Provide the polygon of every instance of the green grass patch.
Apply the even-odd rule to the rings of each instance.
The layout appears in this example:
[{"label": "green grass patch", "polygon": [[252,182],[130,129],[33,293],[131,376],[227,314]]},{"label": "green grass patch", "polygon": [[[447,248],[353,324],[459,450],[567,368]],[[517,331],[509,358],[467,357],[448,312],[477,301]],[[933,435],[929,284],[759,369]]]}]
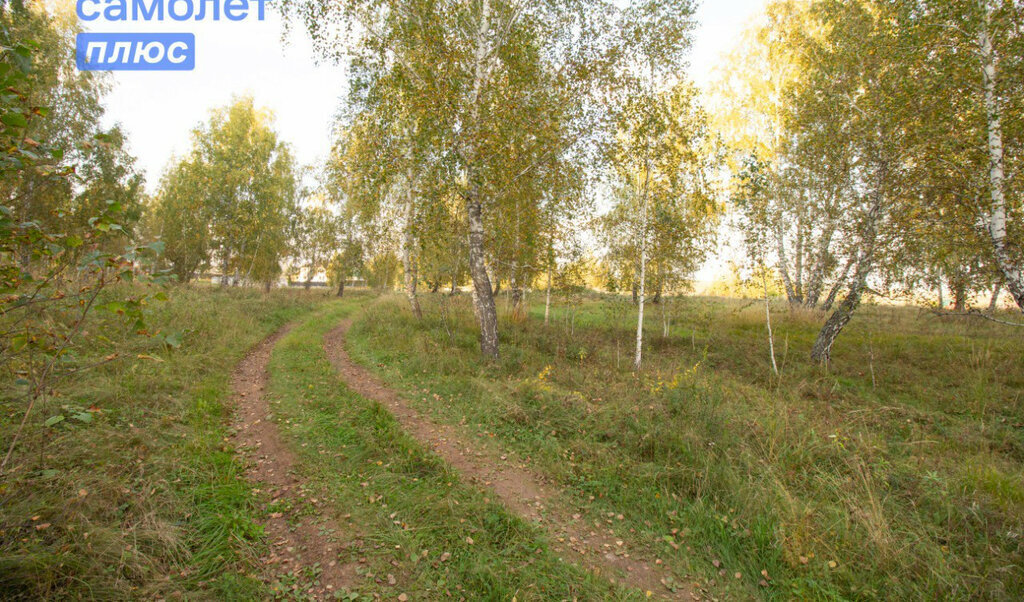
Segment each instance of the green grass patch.
[{"label": "green grass patch", "polygon": [[323,336],[358,307],[358,303],[350,300],[331,304],[282,340],[275,349],[271,364],[271,408],[285,437],[299,454],[302,480],[311,495],[324,496],[355,543],[341,554],[340,561],[357,563],[359,575],[350,592],[358,599],[371,599],[378,595],[390,600],[405,592],[414,600],[468,599],[473,600],[643,600],[640,592],[628,592],[558,559],[548,546],[544,533],[511,514],[485,491],[465,483],[444,462],[406,434],[385,408],[348,390],[330,365],[323,349]]},{"label": "green grass patch", "polygon": [[[263,585],[252,575],[263,532],[253,518],[259,515],[241,465],[227,442],[229,375],[249,348],[282,325],[308,312],[327,297],[284,290],[267,295],[251,290],[178,287],[167,291],[169,299],[149,306],[147,323],[162,336],[138,337],[113,318],[95,314],[88,323],[74,361],[87,366],[116,351],[124,358],[64,381],[34,412],[12,463],[13,470],[0,482],[0,599],[157,599],[177,594],[192,599],[255,599],[263,597]],[[9,442],[24,410],[23,399],[14,385],[0,386],[0,441]],[[165,346],[164,336],[181,345]]]},{"label": "green grass patch", "polygon": [[774,322],[781,377],[771,376],[762,304],[692,297],[650,309],[643,373],[630,370],[636,313],[627,298],[599,297],[574,304],[558,303],[545,327],[543,304],[531,304],[525,322],[502,316],[502,361],[488,364],[479,360],[474,319],[466,299],[424,295],[425,320],[416,322],[399,297],[383,298],[361,315],[350,333],[353,356],[401,390],[422,411],[440,421],[464,424],[529,458],[593,516],[624,515],[613,525],[620,537],[727,598],[806,599],[1024,599],[1024,414],[1021,395],[1024,372],[1022,334],[980,321],[948,320],[909,308],[865,306],[838,341],[828,371],[812,363],[807,356],[823,315],[777,307]]}]

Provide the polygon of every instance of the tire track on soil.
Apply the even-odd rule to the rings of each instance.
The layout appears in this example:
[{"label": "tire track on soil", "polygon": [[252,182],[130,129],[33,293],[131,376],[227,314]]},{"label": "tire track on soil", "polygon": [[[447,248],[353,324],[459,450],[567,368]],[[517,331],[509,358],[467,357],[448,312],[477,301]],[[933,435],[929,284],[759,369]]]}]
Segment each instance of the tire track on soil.
[{"label": "tire track on soil", "polygon": [[[354,363],[345,351],[345,339],[352,320],[346,320],[325,335],[324,344],[327,355],[348,386],[360,395],[380,403],[392,413],[407,433],[432,450],[477,486],[489,488],[501,499],[505,506],[528,521],[541,526],[550,534],[552,546],[565,558],[613,581],[671,600],[700,600],[698,593],[678,587],[679,581],[662,565],[639,558],[612,532],[584,519],[585,510],[568,508],[555,487],[548,485],[542,477],[509,459],[512,454],[499,454],[476,445],[452,425],[438,423],[414,409],[397,393],[364,368]],[[677,590],[672,592],[667,583],[675,583]]]},{"label": "tire track on soil", "polygon": [[283,441],[273,418],[266,394],[269,361],[275,344],[291,330],[292,326],[285,326],[261,342],[246,356],[233,372],[231,386],[233,405],[235,409],[233,440],[240,454],[247,462],[247,477],[274,502],[281,502],[291,509],[314,510],[311,515],[298,516],[284,512],[273,512],[263,523],[270,546],[270,554],[262,560],[265,575],[272,580],[275,576],[319,564],[320,570],[318,585],[308,587],[301,591],[315,599],[333,599],[333,592],[356,582],[355,564],[338,562],[339,553],[347,548],[349,544],[338,541],[337,536],[351,530],[341,527],[329,514],[325,501],[303,491],[301,482],[294,473],[297,462],[297,456]]}]

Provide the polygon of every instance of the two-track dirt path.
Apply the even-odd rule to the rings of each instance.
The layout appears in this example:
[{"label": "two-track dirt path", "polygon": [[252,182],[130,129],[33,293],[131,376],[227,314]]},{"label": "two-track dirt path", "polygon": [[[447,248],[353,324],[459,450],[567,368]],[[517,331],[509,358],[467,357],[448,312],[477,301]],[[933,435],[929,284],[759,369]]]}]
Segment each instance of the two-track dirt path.
[{"label": "two-track dirt path", "polygon": [[[286,326],[266,339],[253,349],[237,367],[232,375],[232,392],[235,410],[235,443],[248,464],[247,477],[274,501],[281,503],[282,508],[302,509],[302,513],[285,511],[272,513],[263,525],[271,548],[268,556],[263,559],[266,576],[271,579],[294,570],[307,569],[320,564],[319,585],[302,584],[302,594],[317,599],[334,599],[333,592],[353,584],[356,580],[354,565],[338,561],[339,551],[348,544],[338,541],[336,536],[351,530],[340,526],[327,510],[325,502],[302,490],[301,483],[294,474],[296,459],[294,452],[282,441],[277,425],[272,420],[271,409],[265,391],[268,380],[267,366],[274,346],[291,328]],[[316,512],[307,512],[311,505]]]},{"label": "two-track dirt path", "polygon": [[[345,338],[351,322],[347,320],[325,336],[325,348],[328,356],[349,387],[361,395],[378,402],[391,411],[406,432],[436,453],[476,485],[493,491],[510,510],[547,530],[555,547],[563,557],[614,581],[649,592],[655,597],[679,600],[700,599],[697,593],[680,587],[663,566],[637,557],[608,526],[604,519],[584,518],[585,511],[572,508],[562,496],[539,475],[510,459],[513,454],[502,454],[476,444],[454,426],[438,423],[414,409],[397,393],[368,371],[351,360],[345,349]],[[676,591],[671,591],[666,584],[676,584]]]}]

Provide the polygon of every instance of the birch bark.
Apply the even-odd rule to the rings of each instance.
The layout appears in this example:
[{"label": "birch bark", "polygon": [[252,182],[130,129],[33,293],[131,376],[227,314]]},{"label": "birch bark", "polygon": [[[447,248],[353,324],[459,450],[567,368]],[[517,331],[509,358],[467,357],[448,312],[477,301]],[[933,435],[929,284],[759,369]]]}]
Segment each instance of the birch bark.
[{"label": "birch bark", "polygon": [[415,203],[415,190],[413,184],[413,171],[411,167],[407,170],[407,182],[403,249],[402,254],[404,277],[405,293],[413,313],[417,319],[422,319],[422,312],[417,295],[417,267],[414,255],[415,238],[414,231]]},{"label": "birch bark", "polygon": [[997,63],[991,36],[991,26],[992,8],[989,0],[980,0],[985,15],[979,35],[979,42],[983,74],[984,101],[987,123],[989,165],[989,182],[991,201],[989,220],[989,232],[995,256],[1005,279],[1005,287],[1023,313],[1024,311],[1024,273],[1020,265],[1015,265],[1007,241],[1007,213],[1004,187],[1005,175],[1001,120],[1002,113],[997,94]]},{"label": "birch bark", "polygon": [[881,214],[883,200],[881,191],[876,191],[867,217],[861,242],[862,247],[848,293],[837,309],[832,313],[819,333],[812,349],[811,358],[820,363],[827,364],[830,360],[831,349],[840,332],[849,322],[860,303],[870,274],[874,266],[878,227]]},{"label": "birch bark", "polygon": [[474,53],[474,75],[470,101],[470,123],[473,128],[465,146],[465,164],[464,173],[466,189],[465,198],[468,227],[468,248],[470,275],[473,283],[475,312],[479,321],[481,353],[486,357],[497,359],[499,354],[496,307],[490,279],[487,272],[485,260],[485,230],[476,163],[477,143],[474,137],[479,135],[480,106],[482,93],[487,74],[488,46],[487,38],[490,30],[490,0],[482,0]]},{"label": "birch bark", "polygon": [[645,176],[642,194],[640,245],[641,253],[638,298],[638,316],[634,362],[634,370],[640,370],[642,363],[643,331],[645,300],[645,287],[647,254],[648,190],[650,175],[650,166],[649,161],[645,167]]}]

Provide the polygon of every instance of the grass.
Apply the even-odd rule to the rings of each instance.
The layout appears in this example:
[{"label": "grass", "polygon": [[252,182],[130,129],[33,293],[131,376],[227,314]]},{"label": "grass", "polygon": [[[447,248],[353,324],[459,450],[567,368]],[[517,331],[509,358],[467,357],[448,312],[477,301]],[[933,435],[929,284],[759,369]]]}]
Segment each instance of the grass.
[{"label": "grass", "polygon": [[593,515],[624,514],[616,524],[620,536],[726,599],[1024,599],[1024,368],[1021,333],[985,322],[944,319],[910,308],[866,306],[839,339],[828,371],[806,358],[822,317],[814,312],[776,310],[774,322],[781,377],[771,376],[761,305],[735,301],[688,298],[665,310],[673,317],[668,336],[661,336],[660,307],[652,311],[643,373],[629,369],[635,314],[627,299],[599,298],[555,307],[550,326],[543,325],[543,305],[533,304],[523,322],[503,315],[503,359],[496,365],[478,360],[475,324],[467,300],[425,295],[426,318],[418,323],[398,298],[382,298],[359,317],[350,335],[353,355],[405,393],[419,409],[441,421],[465,424],[528,457]]},{"label": "grass", "polygon": [[[929,599],[1024,600],[1024,371],[1022,334],[990,323],[943,318],[906,308],[865,307],[841,336],[828,371],[806,359],[822,315],[774,308],[780,377],[771,374],[760,304],[695,297],[652,309],[643,372],[630,370],[634,311],[628,300],[603,296],[557,305],[545,326],[542,305],[530,304],[525,320],[502,315],[503,357],[499,363],[481,362],[469,299],[424,295],[425,319],[417,322],[398,297],[360,297],[328,302],[323,294],[180,288],[151,309],[150,323],[183,338],[174,349],[96,316],[78,360],[85,364],[119,349],[128,360],[106,364],[61,386],[33,417],[10,474],[0,484],[0,599],[300,599],[321,567],[296,567],[268,586],[258,575],[256,560],[266,549],[259,518],[273,511],[303,518],[326,512],[342,525],[340,561],[354,564],[358,577],[343,599],[393,598],[404,592],[412,599],[623,600],[640,598],[555,557],[543,532],[513,515],[405,434],[386,409],[347,390],[321,349],[324,333],[350,315],[350,354],[404,393],[414,406],[440,421],[462,425],[484,445],[500,445],[530,459],[591,520],[609,520],[618,537],[721,599]],[[252,345],[285,323],[300,322],[274,349],[269,384],[273,415],[296,453],[305,501],[269,503],[247,481],[228,439],[226,398],[231,370]],[[9,441],[22,409],[13,384],[0,384],[0,441]],[[672,325],[662,337],[663,308]]]},{"label": "grass", "polygon": [[[261,527],[254,521],[254,498],[234,453],[226,444],[228,408],[225,404],[231,370],[252,345],[285,323],[300,317],[325,297],[284,291],[265,296],[255,291],[180,287],[168,290],[169,300],[151,305],[147,322],[165,334],[181,333],[182,344],[177,348],[166,347],[159,339],[135,336],[114,320],[96,314],[89,322],[77,360],[86,366],[116,350],[126,359],[104,365],[61,385],[32,418],[13,461],[14,469],[0,483],[0,599],[157,599],[177,594],[192,599],[251,599],[263,597],[265,587],[252,574],[253,560],[260,550]],[[12,383],[0,385],[0,441],[8,442],[24,408]],[[58,414],[66,419],[48,428],[42,423]]]},{"label": "grass", "polygon": [[[390,413],[378,404],[348,390],[330,365],[322,346],[324,334],[361,305],[357,300],[330,304],[283,339],[275,349],[270,366],[272,411],[286,439],[299,454],[301,477],[309,495],[325,500],[330,512],[349,529],[339,539],[354,542],[338,559],[357,565],[357,582],[345,594],[357,599],[394,599],[404,592],[413,600],[469,599],[474,600],[643,600],[641,593],[624,591],[557,558],[549,548],[543,532],[512,515],[485,492],[466,483],[440,459],[404,433]],[[296,585],[299,592],[316,577],[304,567],[280,583],[281,591]]]}]

